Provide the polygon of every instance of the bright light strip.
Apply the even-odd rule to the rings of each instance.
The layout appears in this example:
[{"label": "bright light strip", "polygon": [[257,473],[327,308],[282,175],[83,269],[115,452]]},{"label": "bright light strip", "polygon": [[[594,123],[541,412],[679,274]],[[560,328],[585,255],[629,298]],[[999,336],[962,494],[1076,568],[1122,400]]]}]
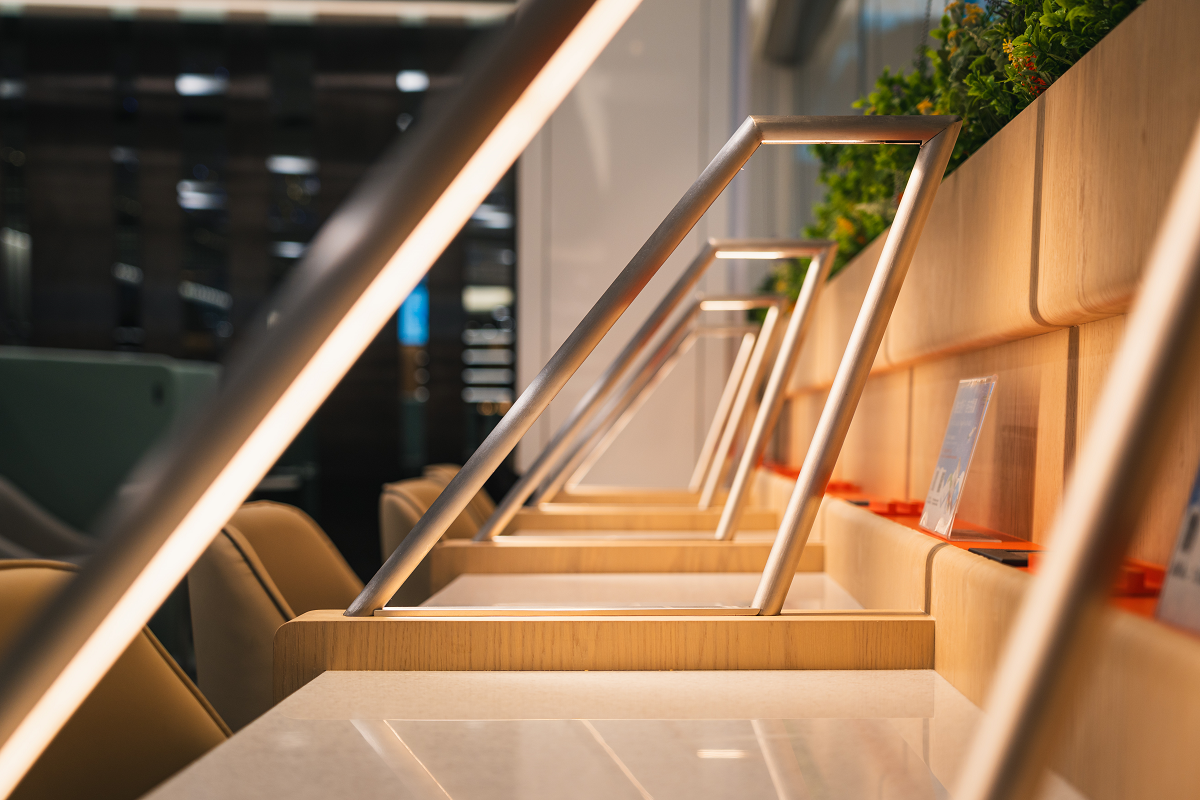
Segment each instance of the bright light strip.
[{"label": "bright light strip", "polygon": [[397,308],[399,301],[408,295],[641,1],[637,0],[597,0],[414,229],[282,395],[63,670],[0,748],[0,797],[7,797],[65,723],[144,626],[149,616],[147,609],[157,608],[209,545],[216,531],[229,519]]},{"label": "bright light strip", "polygon": [[781,259],[787,257],[786,253],[782,251],[748,251],[726,250],[718,250],[714,256],[718,259],[743,259],[768,260]]}]

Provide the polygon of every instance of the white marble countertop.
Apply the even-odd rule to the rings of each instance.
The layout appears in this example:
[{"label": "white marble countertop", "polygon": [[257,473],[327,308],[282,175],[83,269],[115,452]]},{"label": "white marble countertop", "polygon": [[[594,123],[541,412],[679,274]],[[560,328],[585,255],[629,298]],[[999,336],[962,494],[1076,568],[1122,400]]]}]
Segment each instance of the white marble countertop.
[{"label": "white marble countertop", "polygon": [[[706,672],[327,672],[150,794],[154,800],[190,798],[286,798],[290,800],[349,798],[452,798],[460,800],[519,798],[623,798],[664,800],[714,798],[817,798],[855,800],[947,798],[981,712],[937,673],[930,671],[714,671]],[[1049,780],[1043,797],[1067,800],[1081,797],[1060,779]]]}]

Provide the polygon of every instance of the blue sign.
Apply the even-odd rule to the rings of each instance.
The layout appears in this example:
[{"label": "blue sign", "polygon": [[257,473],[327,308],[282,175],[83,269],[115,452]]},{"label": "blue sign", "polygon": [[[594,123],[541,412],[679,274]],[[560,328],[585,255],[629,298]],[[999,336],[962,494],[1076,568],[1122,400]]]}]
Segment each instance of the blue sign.
[{"label": "blue sign", "polygon": [[419,347],[428,345],[429,335],[429,294],[426,281],[423,279],[404,301],[399,309],[398,332],[399,341],[402,345]]}]

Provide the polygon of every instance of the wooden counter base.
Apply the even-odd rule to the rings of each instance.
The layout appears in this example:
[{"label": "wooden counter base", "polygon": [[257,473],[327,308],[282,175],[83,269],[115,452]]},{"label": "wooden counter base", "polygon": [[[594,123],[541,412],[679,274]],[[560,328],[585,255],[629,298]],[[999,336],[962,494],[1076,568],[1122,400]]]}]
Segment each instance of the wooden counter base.
[{"label": "wooden counter base", "polygon": [[743,616],[674,617],[624,616],[601,617],[427,618],[347,618],[338,609],[309,612],[279,627],[274,639],[274,694],[277,702],[325,671],[452,670],[695,670],[718,669],[930,669],[934,662],[934,620],[925,614],[883,611],[829,612],[795,612],[775,617]]},{"label": "wooden counter base", "polygon": [[[610,486],[592,486],[584,485],[574,489],[561,491],[552,499],[539,504],[539,506],[569,504],[586,504],[590,503],[620,505],[697,505],[700,498],[700,492],[690,492],[685,489],[656,489]],[[714,496],[714,504],[718,506],[724,503],[727,492],[721,491]]]},{"label": "wooden counter base", "polygon": [[[613,505],[578,503],[552,503],[533,508],[522,508],[505,530],[505,534],[534,529],[612,530],[716,530],[722,511],[720,506],[703,510],[687,505]],[[775,529],[780,525],[779,513],[772,509],[758,508],[746,508],[741,523],[743,529]]]},{"label": "wooden counter base", "polygon": [[[566,540],[539,541],[539,537],[525,537],[505,537],[489,542],[475,542],[468,540],[442,540],[430,554],[430,593],[438,591],[460,574],[563,573],[763,572],[771,546],[770,540],[719,542],[714,540],[674,541]],[[820,572],[824,570],[824,544],[811,542],[805,547],[797,572]]]}]

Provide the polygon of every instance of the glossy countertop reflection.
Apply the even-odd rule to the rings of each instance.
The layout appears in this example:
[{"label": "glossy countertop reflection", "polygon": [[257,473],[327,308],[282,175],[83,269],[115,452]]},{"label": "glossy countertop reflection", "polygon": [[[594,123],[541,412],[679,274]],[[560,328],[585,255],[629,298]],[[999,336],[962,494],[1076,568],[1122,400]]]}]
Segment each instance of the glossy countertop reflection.
[{"label": "glossy countertop reflection", "polygon": [[[661,606],[722,606],[749,607],[761,578],[761,573],[575,573],[569,574],[462,574],[421,604],[427,607],[463,606],[516,607],[536,608],[541,607],[569,608],[576,607],[635,608]],[[832,610],[859,610],[863,607],[826,573],[796,573],[783,609]]]},{"label": "glossy countertop reflection", "polygon": [[[819,798],[833,800],[895,800],[947,798],[981,712],[934,671],[713,671],[693,672],[327,672],[150,794],[149,798],[452,798],[456,800],[570,798],[688,798]],[[1042,794],[1048,800],[1076,800],[1082,796],[1053,776]]]}]

